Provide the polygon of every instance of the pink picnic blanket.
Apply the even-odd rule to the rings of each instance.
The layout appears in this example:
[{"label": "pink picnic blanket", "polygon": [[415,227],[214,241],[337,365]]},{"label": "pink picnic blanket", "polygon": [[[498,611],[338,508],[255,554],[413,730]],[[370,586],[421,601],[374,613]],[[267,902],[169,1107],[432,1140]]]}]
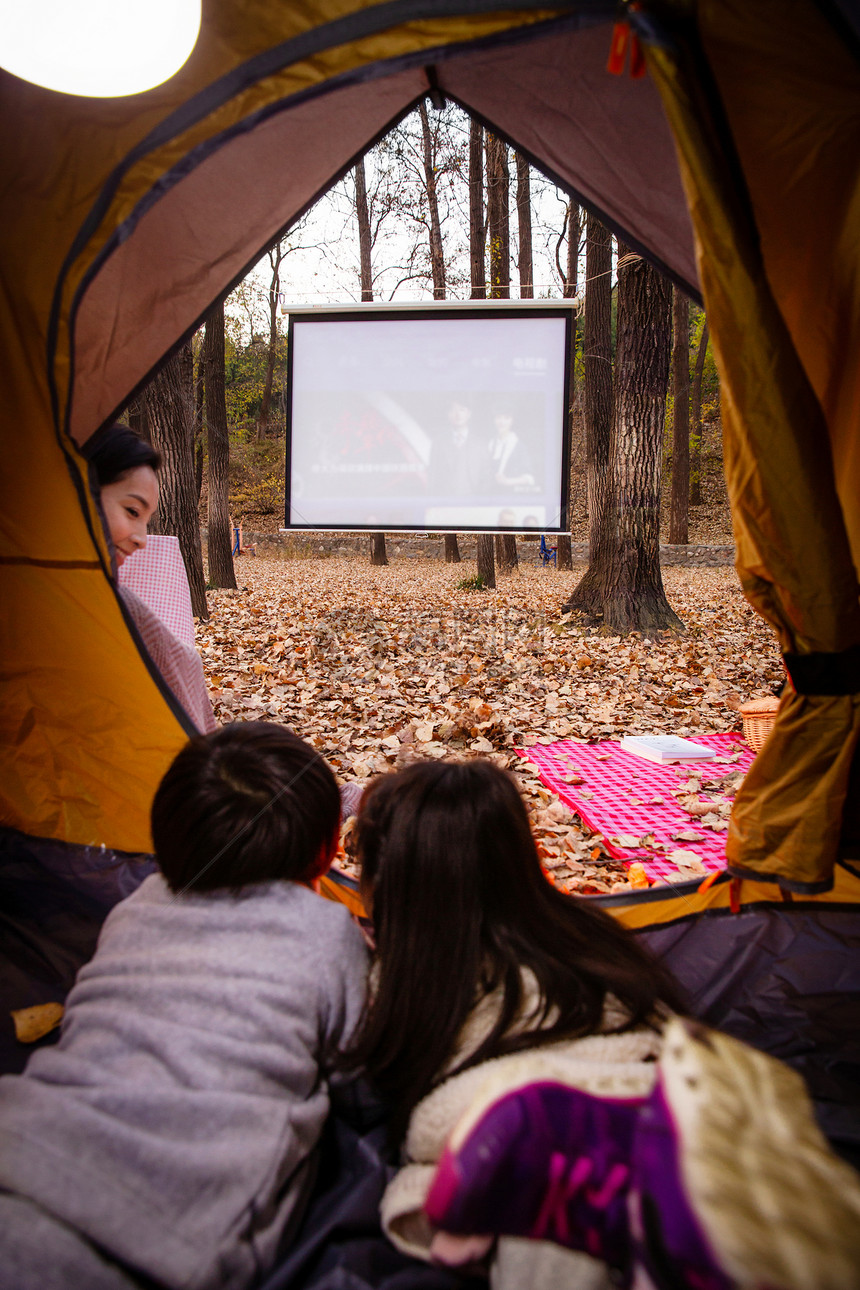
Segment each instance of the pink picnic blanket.
[{"label": "pink picnic blanket", "polygon": [[193,647],[195,643],[194,624],[188,580],[178,540],[175,536],[161,535],[150,535],[144,548],[127,557],[118,572],[118,582],[134,592],[183,643]]},{"label": "pink picnic blanket", "polygon": [[[623,750],[616,741],[586,744],[568,740],[516,750],[539,768],[540,779],[592,829],[603,835],[607,851],[618,860],[642,862],[649,879],[677,876],[677,866],[667,857],[676,848],[694,852],[706,870],[716,872],[725,867],[725,832],[713,832],[690,816],[672,795],[694,775],[706,790],[709,782],[720,780],[735,769],[745,773],[754,757],[740,733],[696,735],[693,741],[709,747],[723,758],[739,754],[736,761],[713,761],[662,766]],[[684,832],[700,834],[700,841],[676,840],[673,835]],[[581,777],[582,783],[566,782]]]}]

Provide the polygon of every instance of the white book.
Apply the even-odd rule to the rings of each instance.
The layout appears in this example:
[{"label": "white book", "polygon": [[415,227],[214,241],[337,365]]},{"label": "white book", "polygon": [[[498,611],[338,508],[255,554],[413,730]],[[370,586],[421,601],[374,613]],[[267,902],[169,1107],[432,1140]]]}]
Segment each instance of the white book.
[{"label": "white book", "polygon": [[710,760],[716,756],[714,750],[686,739],[670,735],[648,735],[646,736],[624,736],[620,743],[621,748],[634,754],[661,764]]}]

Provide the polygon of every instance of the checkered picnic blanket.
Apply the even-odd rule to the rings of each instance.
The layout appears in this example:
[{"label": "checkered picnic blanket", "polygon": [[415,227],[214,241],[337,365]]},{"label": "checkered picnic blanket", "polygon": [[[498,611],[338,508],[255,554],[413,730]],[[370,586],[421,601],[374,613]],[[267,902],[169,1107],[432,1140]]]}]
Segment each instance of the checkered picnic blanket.
[{"label": "checkered picnic blanket", "polygon": [[[705,791],[709,782],[718,780],[734,769],[746,772],[754,756],[739,733],[696,735],[694,741],[711,748],[725,760],[662,766],[623,750],[616,741],[586,744],[568,740],[516,750],[538,768],[540,779],[592,829],[603,835],[607,851],[619,860],[640,862],[651,880],[669,877],[677,871],[668,856],[673,849],[693,851],[709,872],[725,868],[725,833],[699,827],[671,794],[695,773]],[[699,832],[699,841],[677,841],[673,835],[682,832]]]},{"label": "checkered picnic blanket", "polygon": [[184,644],[195,646],[194,624],[188,580],[177,537],[165,535],[150,535],[145,547],[126,558],[118,573],[119,582],[135,593]]}]

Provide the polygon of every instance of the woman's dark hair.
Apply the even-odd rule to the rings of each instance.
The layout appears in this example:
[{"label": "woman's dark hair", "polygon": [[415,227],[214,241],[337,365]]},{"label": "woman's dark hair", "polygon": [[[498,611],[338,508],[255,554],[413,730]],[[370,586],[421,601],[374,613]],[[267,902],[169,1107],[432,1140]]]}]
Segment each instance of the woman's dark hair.
[{"label": "woman's dark hair", "polygon": [[[597,906],[554,889],[542,871],[524,804],[511,777],[487,760],[460,763],[423,762],[376,780],[364,794],[352,842],[362,866],[362,887],[375,928],[379,977],[354,1041],[343,1060],[348,1069],[364,1067],[393,1107],[395,1133],[404,1129],[412,1108],[438,1082],[455,1052],[458,1034],[481,993],[501,988],[502,1005],[495,1026],[458,1070],[499,1055],[565,1037],[583,1036],[601,1030],[606,996],[613,995],[625,1012],[619,1031],[654,1022],[664,1006],[683,1012],[681,995],[671,976],[636,943],[632,935]],[[540,990],[540,1010],[524,1029],[519,1015],[525,1003],[522,971],[531,968]]]},{"label": "woman's dark hair", "polygon": [[335,851],[340,819],[340,796],[334,774],[319,753],[288,730],[267,722],[229,724],[213,734],[195,737],[178,754],[156,791],[150,816],[158,864],[172,892],[204,892],[222,889],[238,890],[250,884],[276,880],[307,880],[317,876]]},{"label": "woman's dark hair", "polygon": [[94,468],[100,488],[111,484],[128,472],[141,466],[150,466],[156,473],[161,465],[161,457],[157,450],[146,440],[122,423],[116,423],[97,432],[83,447],[83,454]]}]

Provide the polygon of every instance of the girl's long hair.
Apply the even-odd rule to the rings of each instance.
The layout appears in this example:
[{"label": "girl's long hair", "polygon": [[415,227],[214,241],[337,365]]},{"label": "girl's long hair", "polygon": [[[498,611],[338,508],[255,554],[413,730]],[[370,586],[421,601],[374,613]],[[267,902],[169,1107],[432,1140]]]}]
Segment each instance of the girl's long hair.
[{"label": "girl's long hair", "polygon": [[[378,954],[377,976],[356,1035],[343,1060],[348,1069],[364,1068],[391,1105],[395,1132],[403,1132],[413,1107],[446,1074],[461,1030],[481,994],[500,988],[501,1006],[495,1025],[456,1071],[499,1055],[567,1037],[585,1036],[603,1029],[606,998],[612,994],[624,1010],[618,1031],[653,1023],[663,1010],[684,1011],[679,989],[667,971],[640,947],[628,932],[597,906],[556,890],[543,874],[524,805],[512,778],[489,761],[474,760],[463,763],[423,762],[375,781],[364,795],[356,825],[355,848],[362,865],[362,891],[372,914]],[[523,968],[532,971],[540,989],[540,1008],[522,1032]]]}]

